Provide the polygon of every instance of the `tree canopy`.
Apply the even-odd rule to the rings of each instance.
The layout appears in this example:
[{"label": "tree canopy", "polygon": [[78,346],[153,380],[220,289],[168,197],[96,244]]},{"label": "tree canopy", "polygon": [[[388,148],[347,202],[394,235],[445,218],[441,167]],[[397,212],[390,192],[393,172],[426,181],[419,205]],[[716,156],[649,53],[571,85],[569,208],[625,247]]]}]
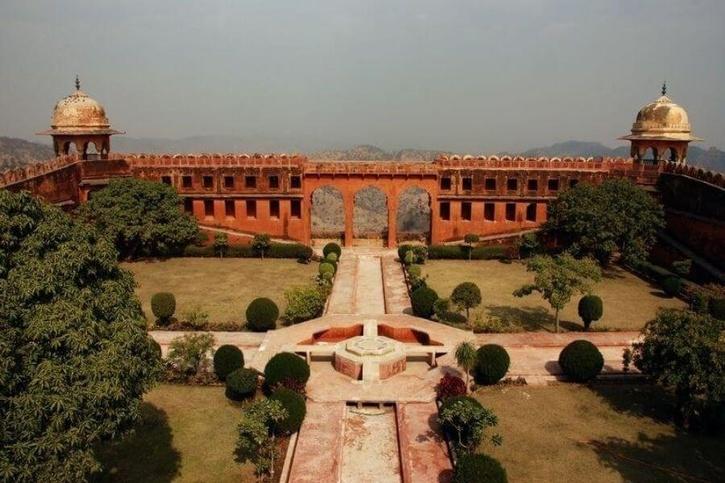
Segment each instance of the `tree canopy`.
[{"label": "tree canopy", "polygon": [[119,268],[116,251],[112,244],[89,226],[72,219],[57,208],[42,203],[26,193],[14,194],[0,189],[0,481],[82,481],[101,468],[93,453],[93,446],[100,441],[120,435],[138,419],[142,395],[153,384],[160,369],[159,357],[145,331],[140,305],[134,294],[134,281],[130,273]]},{"label": "tree canopy", "polygon": [[538,291],[555,311],[556,332],[559,332],[559,313],[569,302],[575,293],[590,293],[593,283],[601,280],[601,270],[592,258],[576,259],[571,254],[565,253],[555,257],[547,256],[536,256],[530,259],[527,264],[527,271],[535,272],[534,283],[527,284],[514,291],[513,296],[521,297]]},{"label": "tree canopy", "polygon": [[576,256],[591,256],[603,263],[608,263],[615,252],[619,251],[625,261],[632,262],[645,259],[649,249],[655,241],[656,232],[664,226],[663,210],[660,204],[646,192],[628,180],[620,179],[610,179],[597,186],[583,183],[563,193],[549,205],[547,221],[544,226],[545,230],[552,234]]},{"label": "tree canopy", "polygon": [[692,417],[702,416],[702,411],[725,403],[725,321],[685,310],[663,309],[657,315],[655,319],[647,323],[642,332],[643,340],[634,344],[633,359],[635,366],[643,372],[652,376],[658,384],[675,392],[679,421],[687,426]]},{"label": "tree canopy", "polygon": [[147,256],[167,256],[179,253],[198,237],[198,227],[195,219],[180,210],[181,199],[173,188],[167,185],[140,179],[128,178],[113,180],[103,189],[93,194],[89,202],[81,207],[80,214],[86,220],[95,223],[98,229],[112,240],[123,259]]}]

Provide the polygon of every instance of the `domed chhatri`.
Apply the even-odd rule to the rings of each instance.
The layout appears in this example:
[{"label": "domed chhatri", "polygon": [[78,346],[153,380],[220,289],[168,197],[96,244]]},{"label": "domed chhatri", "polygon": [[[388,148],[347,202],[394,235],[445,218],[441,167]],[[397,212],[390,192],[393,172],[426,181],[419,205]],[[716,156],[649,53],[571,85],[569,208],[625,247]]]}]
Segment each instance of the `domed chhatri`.
[{"label": "domed chhatri", "polygon": [[631,134],[620,138],[631,141],[631,156],[639,161],[646,160],[656,162],[663,160],[678,162],[685,162],[688,143],[692,141],[698,141],[702,139],[692,135],[688,115],[685,109],[671,100],[666,94],[666,84],[663,84],[661,96],[657,99],[641,108],[631,129]]},{"label": "domed chhatri", "polygon": [[[76,91],[62,99],[56,104],[52,114],[51,129],[37,134],[49,135],[53,137],[56,155],[69,154],[74,146],[76,152],[81,154],[82,159],[88,159],[94,157],[106,158],[110,148],[110,136],[123,133],[111,128],[103,106],[80,89],[80,81],[76,76]],[[90,152],[95,148],[97,156]]]}]

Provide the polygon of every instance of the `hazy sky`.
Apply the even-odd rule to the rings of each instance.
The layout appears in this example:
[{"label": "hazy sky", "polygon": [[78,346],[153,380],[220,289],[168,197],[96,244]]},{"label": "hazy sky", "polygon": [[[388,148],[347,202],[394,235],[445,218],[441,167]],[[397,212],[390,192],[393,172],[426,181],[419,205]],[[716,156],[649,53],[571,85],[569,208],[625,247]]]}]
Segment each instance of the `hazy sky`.
[{"label": "hazy sky", "polygon": [[34,132],[47,128],[54,103],[72,91],[75,73],[80,75],[84,90],[105,105],[113,126],[133,137],[181,137],[210,134],[273,139],[299,148],[372,143],[389,149],[411,147],[480,153],[522,149],[572,139],[617,144],[616,137],[627,133],[639,107],[657,97],[663,79],[667,79],[670,96],[688,110],[696,134],[707,139],[701,146],[725,146],[725,1],[584,1],[530,1],[259,0],[115,0],[0,0],[0,134],[33,139]]}]

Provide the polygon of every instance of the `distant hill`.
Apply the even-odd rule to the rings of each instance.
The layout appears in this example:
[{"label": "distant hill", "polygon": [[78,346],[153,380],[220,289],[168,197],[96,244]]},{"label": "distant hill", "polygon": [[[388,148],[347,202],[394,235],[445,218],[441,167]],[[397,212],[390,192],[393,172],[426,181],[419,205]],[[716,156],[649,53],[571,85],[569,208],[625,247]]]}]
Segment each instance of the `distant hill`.
[{"label": "distant hill", "polygon": [[[285,145],[273,139],[246,139],[228,136],[197,136],[178,139],[144,138],[129,138],[122,135],[113,138],[112,149],[117,152],[158,153],[198,153],[207,152],[218,153],[241,152],[306,152],[302,150],[280,148]],[[348,149],[307,150],[307,155],[310,159],[333,160],[408,161],[432,161],[438,156],[451,153],[446,151],[407,149],[388,151],[372,145],[359,145]],[[12,169],[48,159],[54,156],[51,146],[21,139],[0,136],[0,170]],[[519,154],[529,157],[578,156],[629,157],[629,146],[621,146],[613,148],[595,142],[567,141],[548,146],[530,149],[519,153],[497,153],[501,154]],[[725,151],[712,147],[705,149],[692,144],[688,152],[688,164],[720,172],[725,172]]]},{"label": "distant hill", "polygon": [[54,157],[54,152],[51,146],[43,144],[31,142],[21,139],[0,136],[0,171],[18,168]]}]

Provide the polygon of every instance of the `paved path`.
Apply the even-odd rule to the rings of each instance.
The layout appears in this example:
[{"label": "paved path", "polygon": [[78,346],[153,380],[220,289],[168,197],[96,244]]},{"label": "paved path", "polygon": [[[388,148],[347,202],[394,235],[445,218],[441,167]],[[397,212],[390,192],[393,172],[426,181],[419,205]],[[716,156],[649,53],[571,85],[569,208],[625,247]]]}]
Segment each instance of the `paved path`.
[{"label": "paved path", "polygon": [[308,402],[306,415],[299,433],[297,443],[291,465],[289,476],[289,482],[300,483],[336,483],[340,481],[341,473],[341,454],[344,418],[346,409],[343,402],[328,403]]},{"label": "paved path", "polygon": [[398,439],[395,409],[391,406],[381,408],[373,407],[364,407],[359,409],[353,406],[347,406],[345,413],[343,435],[341,483],[401,483],[400,460],[398,450]]},{"label": "paved path", "polygon": [[397,253],[383,255],[381,259],[383,274],[383,286],[385,297],[385,312],[391,314],[412,313],[411,308],[407,285],[401,264],[397,260]]}]

